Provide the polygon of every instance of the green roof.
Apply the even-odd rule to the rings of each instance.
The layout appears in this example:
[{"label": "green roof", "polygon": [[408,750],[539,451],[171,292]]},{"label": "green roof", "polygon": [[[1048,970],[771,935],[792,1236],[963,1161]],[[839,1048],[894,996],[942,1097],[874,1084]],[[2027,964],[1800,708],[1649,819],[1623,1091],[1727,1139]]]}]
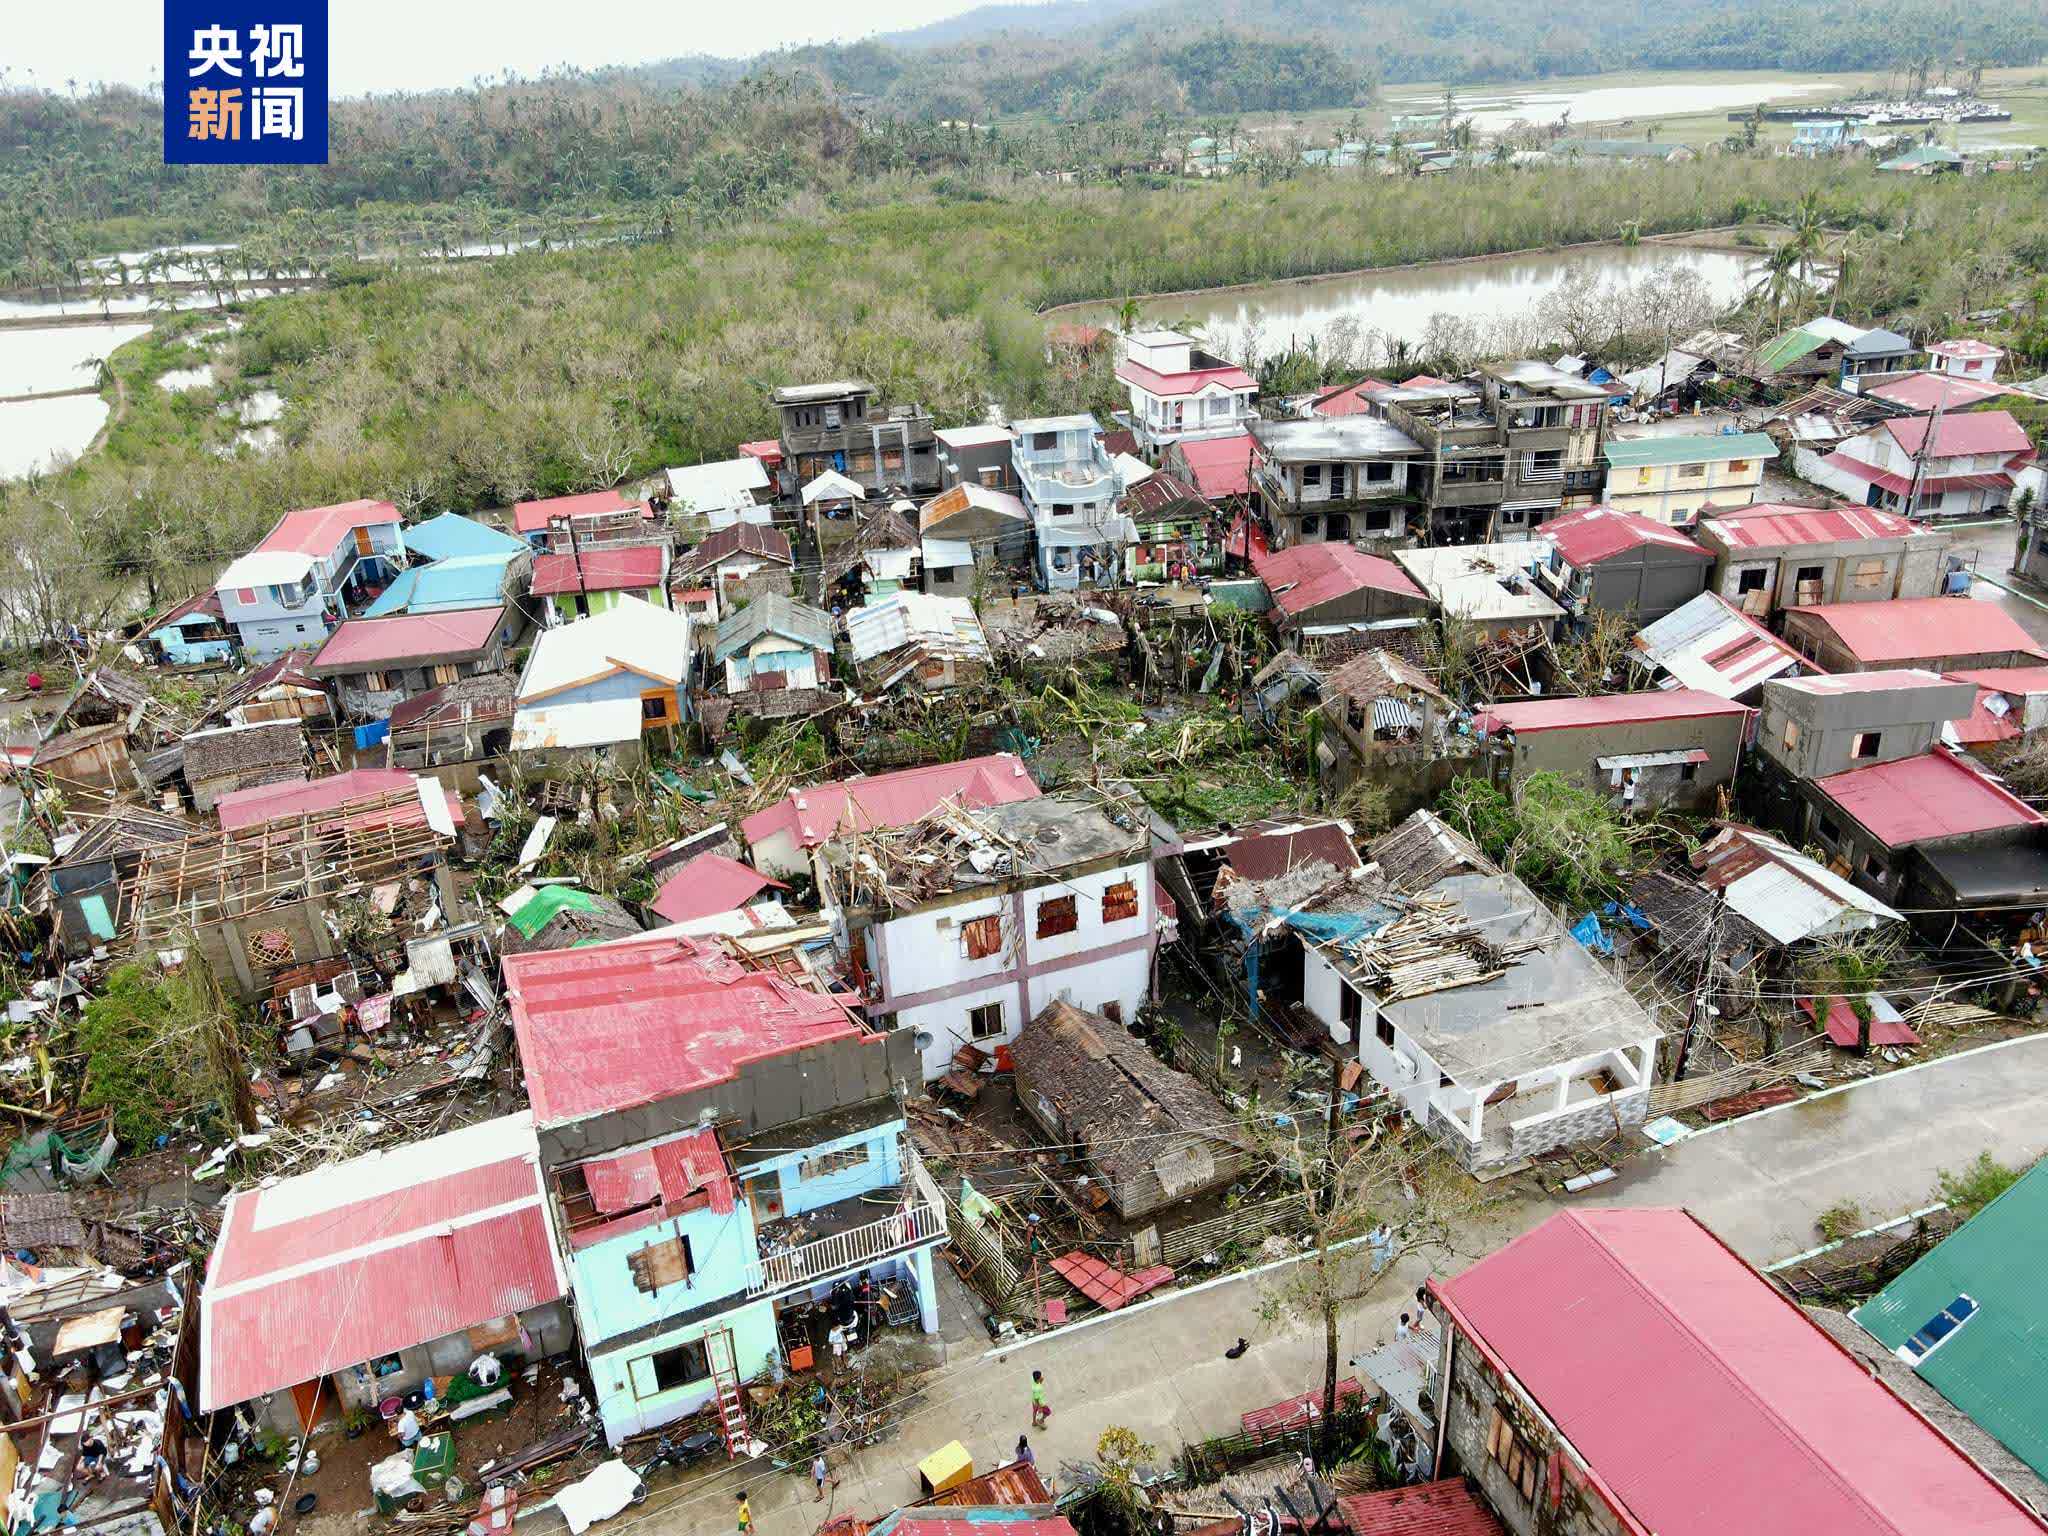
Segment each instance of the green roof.
[{"label": "green roof", "polygon": [[591,895],[573,886],[559,885],[540,887],[529,900],[507,916],[510,923],[525,939],[532,940],[557,916],[565,910],[591,911],[597,905]]},{"label": "green roof", "polygon": [[1959,1297],[1968,1296],[1977,1309],[1915,1362],[1917,1375],[2041,1476],[2048,1477],[2048,1285],[2048,1163],[2041,1164],[1850,1315],[1877,1340],[1896,1351]]},{"label": "green roof", "polygon": [[1915,169],[1923,166],[1961,164],[1963,157],[1959,152],[1946,146],[1935,144],[1925,144],[1917,147],[1893,159],[1881,162],[1879,170]]},{"label": "green roof", "polygon": [[1828,342],[1828,338],[1802,328],[1795,328],[1765,345],[1757,354],[1756,367],[1759,374],[1775,373],[1817,350]]},{"label": "green roof", "polygon": [[1607,441],[1603,451],[1610,467],[1623,468],[1662,465],[1719,462],[1740,459],[1775,459],[1778,447],[1769,436],[1761,433],[1712,434],[1655,436]]}]

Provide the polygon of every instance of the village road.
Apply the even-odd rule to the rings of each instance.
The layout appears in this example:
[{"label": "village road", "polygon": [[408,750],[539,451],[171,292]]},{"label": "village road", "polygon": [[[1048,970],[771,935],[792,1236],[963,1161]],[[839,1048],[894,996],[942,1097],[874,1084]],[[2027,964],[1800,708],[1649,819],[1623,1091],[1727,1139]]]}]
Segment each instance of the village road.
[{"label": "village road", "polygon": [[[734,1530],[735,1493],[745,1477],[759,1536],[811,1536],[832,1512],[876,1517],[919,1495],[915,1462],[952,1439],[964,1442],[981,1471],[1004,1462],[1029,1424],[1029,1372],[1044,1370],[1054,1413],[1048,1428],[1031,1436],[1041,1470],[1058,1475],[1061,1461],[1088,1461],[1104,1426],[1127,1425],[1169,1458],[1181,1442],[1234,1431],[1244,1410],[1283,1400],[1315,1384],[1321,1367],[1315,1330],[1296,1323],[1263,1324],[1259,1309],[1285,1274],[1271,1269],[1179,1294],[996,1353],[954,1288],[945,1318],[949,1360],[894,1438],[832,1468],[840,1483],[827,1504],[814,1504],[808,1477],[727,1469],[658,1491],[645,1504],[597,1531],[602,1536],[689,1536]],[[2030,1036],[1869,1080],[1732,1123],[1636,1159],[1617,1179],[1575,1200],[1596,1205],[1686,1205],[1752,1263],[1765,1264],[1816,1245],[1815,1215],[1847,1199],[1857,1202],[1873,1223],[1932,1204],[1937,1176],[1988,1150],[2005,1163],[2024,1163],[2048,1151],[2048,1036]],[[1345,1318],[1346,1357],[1385,1342],[1425,1271],[1401,1266]],[[1506,1202],[1462,1240],[1458,1269],[1562,1207],[1556,1200]],[[1223,1354],[1242,1335],[1252,1340],[1248,1354],[1233,1362]]]}]

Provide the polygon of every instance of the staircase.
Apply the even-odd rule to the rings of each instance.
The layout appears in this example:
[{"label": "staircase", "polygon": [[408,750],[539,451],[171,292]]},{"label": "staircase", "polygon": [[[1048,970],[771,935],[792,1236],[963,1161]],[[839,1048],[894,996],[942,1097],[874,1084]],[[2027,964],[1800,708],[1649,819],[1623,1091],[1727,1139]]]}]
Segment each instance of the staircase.
[{"label": "staircase", "polygon": [[720,1428],[729,1457],[736,1459],[742,1455],[749,1440],[742,1387],[737,1371],[734,1344],[730,1329],[708,1331],[704,1336],[706,1355],[714,1386],[714,1397],[720,1421]]}]

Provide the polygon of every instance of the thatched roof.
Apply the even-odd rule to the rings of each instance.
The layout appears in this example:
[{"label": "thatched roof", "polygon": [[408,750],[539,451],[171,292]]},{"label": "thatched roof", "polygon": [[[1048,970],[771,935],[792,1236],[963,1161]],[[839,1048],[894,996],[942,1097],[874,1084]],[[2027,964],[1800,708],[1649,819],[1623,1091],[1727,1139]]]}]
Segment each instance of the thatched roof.
[{"label": "thatched roof", "polygon": [[1122,1184],[1152,1170],[1170,1198],[1202,1188],[1214,1180],[1216,1154],[1244,1146],[1230,1111],[1193,1077],[1168,1066],[1119,1024],[1056,1000],[1026,1025],[1011,1049],[1020,1080],[1050,1099],[1090,1161],[1111,1183]]},{"label": "thatched roof", "polygon": [[201,782],[225,776],[295,770],[303,766],[306,754],[304,730],[296,719],[217,728],[191,733],[184,738],[184,769],[188,783]]}]

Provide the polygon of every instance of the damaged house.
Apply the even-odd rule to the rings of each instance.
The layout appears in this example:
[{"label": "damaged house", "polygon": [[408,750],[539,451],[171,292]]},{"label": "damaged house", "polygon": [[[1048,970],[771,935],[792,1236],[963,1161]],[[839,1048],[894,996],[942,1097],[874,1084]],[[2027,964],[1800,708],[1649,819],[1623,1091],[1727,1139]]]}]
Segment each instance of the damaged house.
[{"label": "damaged house", "polygon": [[784,877],[811,875],[813,852],[840,835],[911,825],[947,804],[970,810],[1038,797],[1040,789],[1020,758],[1007,752],[922,766],[802,787],[744,820],[740,827],[752,864],[765,874]]},{"label": "damaged house", "polygon": [[715,689],[699,706],[710,729],[714,712],[720,715],[719,726],[733,714],[770,718],[814,712],[831,698],[833,645],[831,615],[819,609],[786,597],[765,594],[719,623],[711,653]]},{"label": "damaged house", "polygon": [[1320,775],[1327,791],[1337,795],[1363,778],[1395,790],[1395,815],[1412,807],[1414,797],[1431,798],[1470,751],[1470,740],[1452,733],[1459,712],[1420,667],[1393,652],[1378,648],[1363,651],[1321,674],[1319,707],[1326,725],[1315,746]]},{"label": "damaged house", "polygon": [[1535,579],[1574,622],[1587,623],[1598,613],[1629,614],[1635,624],[1649,624],[1680,608],[1707,589],[1713,566],[1713,555],[1681,531],[1635,514],[1597,505],[1550,520],[1542,528],[1538,540],[1550,553],[1536,566]]},{"label": "damaged house", "polygon": [[1231,1111],[1193,1077],[1166,1065],[1119,1023],[1056,999],[1023,1027],[1012,1047],[1018,1102],[1055,1145],[1076,1145],[1119,1217],[1130,1222],[1235,1180],[1245,1165],[1246,1148]]},{"label": "damaged house", "polygon": [[203,814],[213,810],[217,801],[233,792],[303,777],[309,759],[305,732],[298,720],[289,719],[196,731],[184,738],[182,754],[183,772],[195,808]]},{"label": "damaged house", "polygon": [[1792,607],[1937,596],[1946,566],[1944,541],[1901,517],[1872,508],[1848,505],[1810,507],[1771,503],[1706,517],[1696,526],[1695,537],[1714,557],[1714,586],[1722,598],[1760,620]]},{"label": "damaged house", "polygon": [[1274,552],[1255,550],[1251,561],[1273,604],[1271,618],[1283,642],[1307,654],[1334,644],[1371,644],[1374,631],[1410,628],[1429,614],[1429,596],[1393,561],[1364,552],[1349,543],[1304,543]]},{"label": "damaged house", "polygon": [[924,693],[978,684],[987,674],[991,658],[986,636],[970,600],[915,592],[902,592],[848,612],[845,619],[848,643],[862,690],[880,694],[908,680]]},{"label": "damaged house", "polygon": [[345,716],[362,722],[382,719],[407,698],[461,678],[501,670],[523,624],[515,609],[506,604],[450,611],[347,620],[336,629],[307,668],[310,677],[333,684]]}]

